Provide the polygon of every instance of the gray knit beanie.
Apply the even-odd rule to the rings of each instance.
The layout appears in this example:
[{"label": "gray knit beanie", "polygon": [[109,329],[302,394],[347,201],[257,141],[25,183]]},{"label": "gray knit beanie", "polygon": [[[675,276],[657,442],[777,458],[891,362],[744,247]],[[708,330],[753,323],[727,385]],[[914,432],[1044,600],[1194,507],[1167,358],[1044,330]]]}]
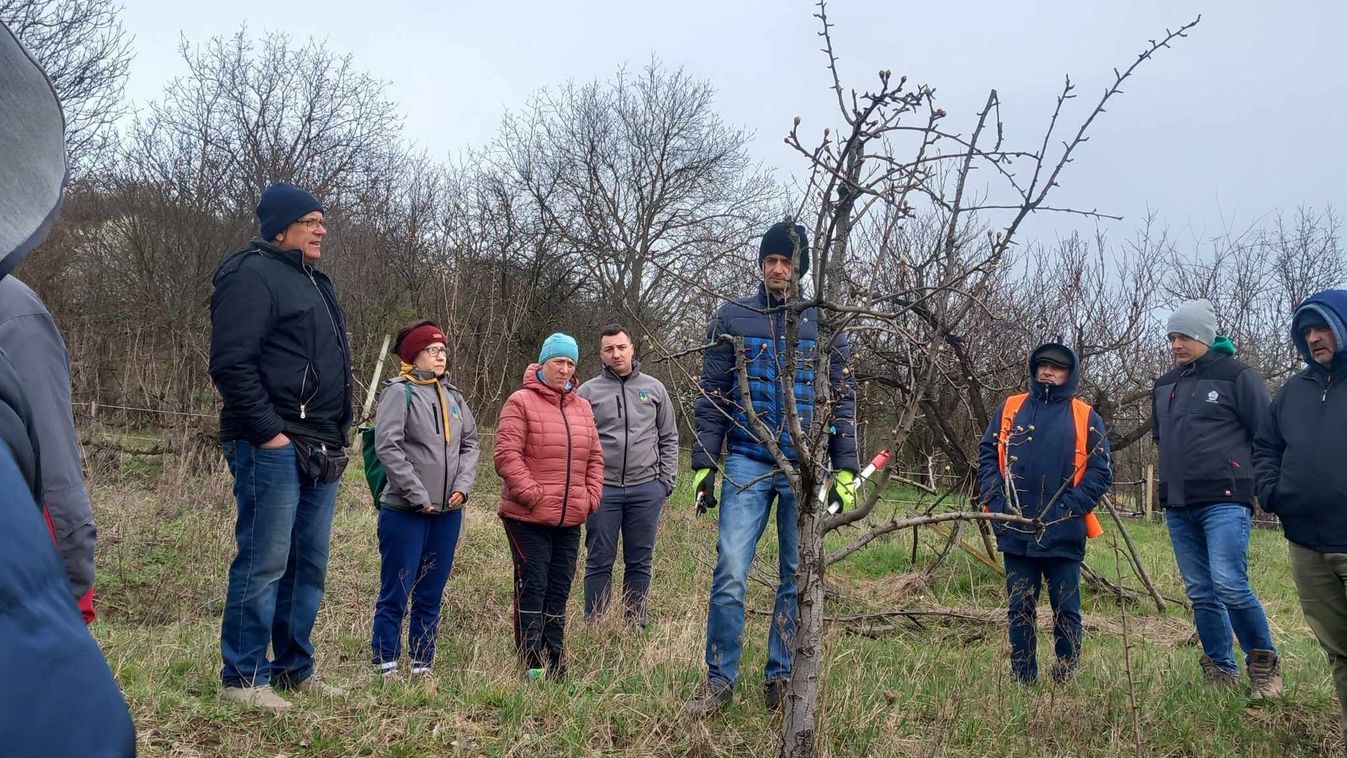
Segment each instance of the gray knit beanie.
[{"label": "gray knit beanie", "polygon": [[1197,299],[1185,302],[1178,306],[1168,320],[1167,334],[1182,334],[1210,346],[1217,336],[1217,320],[1211,303],[1205,299]]}]

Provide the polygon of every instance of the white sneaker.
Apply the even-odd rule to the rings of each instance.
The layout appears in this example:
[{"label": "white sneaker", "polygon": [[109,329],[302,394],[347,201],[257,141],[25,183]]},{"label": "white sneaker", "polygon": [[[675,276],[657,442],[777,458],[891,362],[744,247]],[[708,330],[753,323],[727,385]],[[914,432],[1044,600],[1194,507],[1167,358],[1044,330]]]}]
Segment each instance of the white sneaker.
[{"label": "white sneaker", "polygon": [[249,708],[254,708],[279,712],[292,708],[293,704],[278,695],[270,685],[250,687],[224,687],[221,691],[220,696],[223,701],[237,704]]},{"label": "white sneaker", "polygon": [[428,679],[431,675],[432,671],[430,664],[425,664],[413,663],[411,670],[411,676],[414,678]]}]

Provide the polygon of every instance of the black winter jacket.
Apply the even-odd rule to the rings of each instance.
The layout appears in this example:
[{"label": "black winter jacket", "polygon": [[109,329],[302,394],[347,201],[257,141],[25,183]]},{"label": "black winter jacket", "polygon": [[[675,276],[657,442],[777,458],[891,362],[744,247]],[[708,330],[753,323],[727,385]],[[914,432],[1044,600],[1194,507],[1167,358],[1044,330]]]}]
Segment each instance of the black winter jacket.
[{"label": "black winter jacket", "polygon": [[255,237],[249,248],[227,258],[216,271],[211,306],[212,330],[210,373],[223,399],[219,433],[222,441],[245,440],[259,446],[280,432],[344,446],[352,416],[350,363],[344,315],[328,277],[303,261],[299,250],[284,250]]},{"label": "black winter jacket", "polygon": [[1192,363],[1179,365],[1155,381],[1153,392],[1153,436],[1159,451],[1159,502],[1168,508],[1206,505],[1220,503],[1238,503],[1252,507],[1254,496],[1251,444],[1271,400],[1263,380],[1255,370],[1226,353],[1214,349]]},{"label": "black winter jacket", "polygon": [[[1347,553],[1347,350],[1341,345],[1331,369],[1315,362],[1306,347],[1303,334],[1293,335],[1309,367],[1289,380],[1278,393],[1255,440],[1253,453],[1260,505],[1279,516],[1287,539],[1297,545],[1324,553]],[[1347,322],[1347,298],[1319,296],[1319,300]]]}]

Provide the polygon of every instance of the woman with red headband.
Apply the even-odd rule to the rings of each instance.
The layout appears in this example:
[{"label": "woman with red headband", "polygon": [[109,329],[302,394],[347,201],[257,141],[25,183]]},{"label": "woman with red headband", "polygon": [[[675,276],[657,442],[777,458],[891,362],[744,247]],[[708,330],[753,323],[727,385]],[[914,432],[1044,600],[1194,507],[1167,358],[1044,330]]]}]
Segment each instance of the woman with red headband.
[{"label": "woman with red headband", "polygon": [[373,621],[372,660],[380,675],[395,677],[401,650],[401,626],[410,604],[408,643],[412,677],[429,676],[434,655],[443,591],[450,572],[462,525],[463,510],[474,483],[480,450],[477,427],[459,391],[446,379],[447,340],[438,326],[426,320],[400,330],[394,348],[402,362],[400,374],[386,384],[376,412],[375,450],[387,473],[387,484],[379,497],[378,536],[381,559],[381,584]]}]

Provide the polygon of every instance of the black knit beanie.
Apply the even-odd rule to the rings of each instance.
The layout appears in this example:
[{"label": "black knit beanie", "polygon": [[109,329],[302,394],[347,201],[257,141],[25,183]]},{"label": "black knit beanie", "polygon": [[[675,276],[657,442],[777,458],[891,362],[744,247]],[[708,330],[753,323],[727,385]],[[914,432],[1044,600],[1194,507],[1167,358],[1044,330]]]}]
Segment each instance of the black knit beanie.
[{"label": "black knit beanie", "polygon": [[[793,259],[794,247],[794,242],[791,237],[791,224],[788,220],[772,225],[763,236],[760,245],[759,266],[768,255],[777,254]],[[793,226],[800,246],[799,255],[799,266],[796,273],[797,277],[803,277],[808,271],[810,262],[808,237],[805,227],[797,224]]]}]

